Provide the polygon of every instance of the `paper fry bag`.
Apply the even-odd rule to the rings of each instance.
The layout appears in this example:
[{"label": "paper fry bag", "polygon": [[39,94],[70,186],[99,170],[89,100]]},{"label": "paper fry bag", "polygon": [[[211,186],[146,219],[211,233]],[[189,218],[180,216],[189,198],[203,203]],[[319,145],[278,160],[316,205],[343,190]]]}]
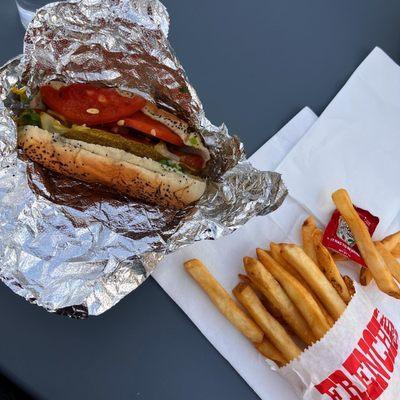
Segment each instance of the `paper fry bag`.
[{"label": "paper fry bag", "polygon": [[310,400],[376,400],[394,400],[400,398],[400,363],[398,355],[398,332],[400,328],[400,316],[390,311],[390,316],[385,314],[385,310],[400,310],[400,302],[390,298],[377,290],[374,286],[363,288],[357,285],[356,293],[341,317],[321,340],[304,351],[300,357],[277,371],[282,375],[292,384],[300,398]]}]

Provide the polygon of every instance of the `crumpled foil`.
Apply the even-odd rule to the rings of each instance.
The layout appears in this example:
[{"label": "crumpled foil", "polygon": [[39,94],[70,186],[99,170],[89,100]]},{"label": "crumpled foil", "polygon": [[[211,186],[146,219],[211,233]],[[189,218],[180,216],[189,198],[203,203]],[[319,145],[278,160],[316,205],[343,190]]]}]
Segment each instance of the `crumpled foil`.
[{"label": "crumpled foil", "polygon": [[[54,3],[39,10],[26,32],[23,55],[12,60],[0,69],[0,238],[0,277],[14,292],[50,311],[79,318],[100,314],[110,308],[144,281],[166,254],[198,240],[214,239],[230,233],[256,215],[264,215],[279,207],[287,194],[279,173],[258,171],[246,162],[242,145],[238,138],[230,136],[225,126],[216,127],[206,119],[201,102],[188,80],[167,39],[169,18],[166,8],[158,0],[83,0]],[[14,84],[26,84],[29,94],[34,93],[40,85],[54,79],[70,82],[94,82],[136,93],[174,112],[200,132],[211,153],[209,172],[210,177],[206,193],[196,205],[180,210],[163,209],[117,195],[107,188],[91,185],[58,175],[28,160],[16,147],[16,127],[13,119],[20,105],[8,91]]]}]

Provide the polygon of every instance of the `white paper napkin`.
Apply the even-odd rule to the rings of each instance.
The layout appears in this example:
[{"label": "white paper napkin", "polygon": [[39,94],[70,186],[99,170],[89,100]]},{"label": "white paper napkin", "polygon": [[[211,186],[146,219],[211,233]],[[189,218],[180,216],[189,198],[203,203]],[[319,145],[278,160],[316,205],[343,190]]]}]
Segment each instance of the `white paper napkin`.
[{"label": "white paper napkin", "polygon": [[[272,371],[263,358],[241,334],[216,310],[207,297],[183,269],[183,262],[191,258],[198,257],[203,261],[229,293],[238,282],[237,273],[243,272],[242,257],[249,254],[250,248],[253,253],[256,247],[264,247],[268,241],[281,241],[288,237],[286,227],[293,225],[293,218],[300,220],[305,211],[294,201],[287,199],[282,207],[276,212],[267,216],[253,219],[241,229],[231,235],[215,241],[200,242],[182,249],[166,257],[152,275],[160,285],[183,310],[213,345],[228,361],[263,400],[296,400],[296,396],[289,385],[276,373]],[[309,108],[305,108],[297,115],[269,141],[256,152],[250,159],[258,169],[273,170],[283,158],[315,121],[317,117]],[[286,213],[280,210],[287,209]]]},{"label": "white paper napkin", "polygon": [[375,48],[359,67],[309,131],[285,158],[278,169],[283,175],[291,196],[297,200],[306,208],[312,211],[321,222],[326,223],[334,207],[330,199],[331,193],[339,187],[348,188],[355,204],[370,211],[382,219],[376,233],[383,234],[399,213],[400,205],[400,186],[398,182],[400,167],[400,159],[398,152],[400,145],[400,67],[379,48]]},{"label": "white paper napkin", "polygon": [[[287,383],[269,368],[262,356],[257,353],[243,336],[232,327],[219,313],[200,289],[187,275],[182,266],[183,262],[194,257],[201,258],[224,287],[229,291],[237,284],[237,273],[242,271],[241,258],[245,255],[254,255],[254,247],[264,247],[270,241],[299,241],[300,226],[309,210],[325,224],[333,207],[330,198],[331,192],[341,186],[349,189],[356,204],[370,210],[382,219],[377,237],[400,229],[399,188],[396,184],[400,163],[396,156],[396,145],[400,143],[400,135],[396,131],[400,126],[400,68],[379,49],[375,49],[360,66],[325,111],[319,121],[311,109],[305,108],[250,158],[257,168],[274,170],[278,165],[291,194],[277,211],[267,216],[255,219],[233,234],[216,241],[196,243],[165,258],[153,275],[156,280],[197,326],[200,330],[263,400],[295,400],[296,396]],[[386,296],[380,303],[380,308],[390,316],[394,313],[393,307]],[[356,272],[353,266],[346,270],[354,277]]]}]

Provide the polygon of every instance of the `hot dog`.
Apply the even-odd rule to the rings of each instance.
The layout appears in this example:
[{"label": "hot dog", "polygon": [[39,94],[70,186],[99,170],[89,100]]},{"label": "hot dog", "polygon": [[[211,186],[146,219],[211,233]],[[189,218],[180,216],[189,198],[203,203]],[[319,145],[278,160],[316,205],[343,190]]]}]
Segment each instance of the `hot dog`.
[{"label": "hot dog", "polygon": [[210,158],[209,153],[200,135],[185,122],[169,112],[138,96],[111,88],[100,87],[92,84],[76,83],[68,85],[58,82],[53,82],[43,86],[30,102],[30,107],[22,112],[17,119],[18,127],[18,145],[30,159],[56,172],[84,181],[104,184],[130,197],[161,206],[180,208],[197,200],[203,195],[206,185],[202,172]]}]

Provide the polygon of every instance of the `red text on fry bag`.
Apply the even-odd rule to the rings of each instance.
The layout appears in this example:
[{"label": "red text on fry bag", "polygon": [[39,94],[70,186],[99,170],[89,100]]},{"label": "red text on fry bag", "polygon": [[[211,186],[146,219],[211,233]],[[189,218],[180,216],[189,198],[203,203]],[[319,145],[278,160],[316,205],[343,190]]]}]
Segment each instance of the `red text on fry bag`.
[{"label": "red text on fry bag", "polygon": [[332,373],[324,380],[315,387],[321,395],[325,395],[323,398],[335,400],[376,400],[385,391],[389,384],[393,372],[398,351],[398,333],[392,322],[375,309],[372,317],[363,332],[362,336],[358,342],[357,346],[343,363],[341,367]]}]

